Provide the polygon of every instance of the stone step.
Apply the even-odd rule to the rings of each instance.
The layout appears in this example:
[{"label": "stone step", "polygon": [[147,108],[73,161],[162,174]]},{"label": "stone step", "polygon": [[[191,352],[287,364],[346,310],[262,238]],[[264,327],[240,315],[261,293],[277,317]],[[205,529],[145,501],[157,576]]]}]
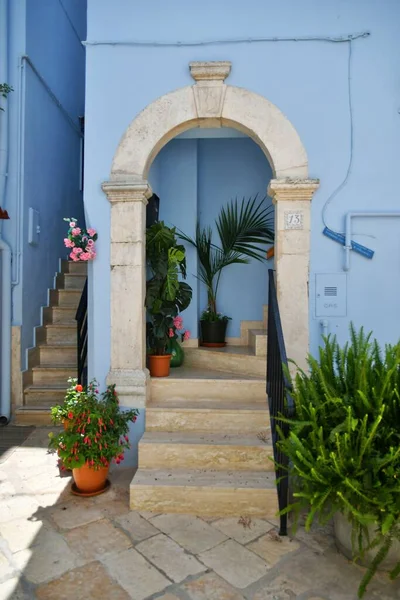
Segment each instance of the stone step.
[{"label": "stone step", "polygon": [[73,367],[76,371],[77,359],[77,349],[76,344],[42,344],[38,346],[40,355],[40,364],[55,365],[63,365],[66,367]]},{"label": "stone step", "polygon": [[51,417],[50,412],[48,407],[42,407],[38,406],[33,408],[25,406],[17,408],[15,412],[15,417],[12,424],[23,426],[48,426],[52,425]]},{"label": "stone step", "polygon": [[60,289],[56,290],[50,290],[50,306],[55,307],[55,306],[62,307],[70,307],[75,309],[75,311],[77,310],[82,294],[81,290],[69,289]]},{"label": "stone step", "polygon": [[84,287],[87,278],[86,274],[74,273],[59,273],[56,278],[56,285],[57,289],[69,289],[82,291]]},{"label": "stone step", "polygon": [[33,382],[34,385],[39,384],[57,384],[60,386],[64,385],[68,388],[68,378],[77,376],[77,368],[73,366],[41,364],[32,368]]},{"label": "stone step", "polygon": [[152,402],[172,400],[185,404],[189,400],[194,401],[201,400],[205,402],[225,401],[229,404],[249,401],[253,403],[260,403],[265,407],[266,399],[266,386],[265,379],[255,377],[235,376],[230,373],[191,368],[185,366],[177,369],[172,369],[169,378],[152,378],[150,385],[150,396]]},{"label": "stone step", "polygon": [[177,470],[138,469],[130,485],[130,509],[157,512],[192,514],[214,516],[252,516],[275,517],[278,510],[277,496],[274,472],[233,471]]},{"label": "stone step", "polygon": [[209,369],[213,371],[222,371],[253,376],[266,377],[266,362],[265,357],[256,356],[248,346],[228,346],[224,348],[207,348],[203,347],[195,348],[185,348],[185,365],[197,368]]},{"label": "stone step", "polygon": [[249,329],[249,345],[252,350],[256,356],[266,357],[267,353],[267,329]]},{"label": "stone step", "polygon": [[52,324],[75,325],[76,328],[76,322],[75,317],[77,308],[71,307],[67,307],[51,306],[43,308],[43,319],[46,324]]},{"label": "stone step", "polygon": [[252,329],[262,329],[264,326],[264,321],[260,320],[243,320],[240,324],[241,341],[242,345],[247,346],[249,345],[249,331]]},{"label": "stone step", "polygon": [[24,391],[24,403],[26,407],[39,407],[47,410],[52,406],[63,403],[65,396],[68,383],[61,385],[41,385],[39,384],[27,386]]},{"label": "stone step", "polygon": [[258,433],[269,428],[270,424],[266,398],[264,403],[229,403],[221,401],[205,401],[199,400],[181,403],[175,401],[161,400],[156,403],[150,402],[146,408],[146,431],[157,431],[204,432],[247,433]]},{"label": "stone step", "polygon": [[70,273],[83,275],[87,276],[87,263],[83,262],[76,262],[64,260],[62,260],[61,263],[61,269],[62,273]]},{"label": "stone step", "polygon": [[206,469],[222,471],[232,470],[251,471],[273,471],[273,464],[271,460],[272,450],[270,439],[264,442],[258,438],[256,434],[239,435],[241,434],[181,432],[145,432],[139,443],[139,468],[148,469]]},{"label": "stone step", "polygon": [[45,327],[45,341],[49,344],[68,344],[76,346],[77,342],[77,331],[76,320],[73,324],[47,324]]}]

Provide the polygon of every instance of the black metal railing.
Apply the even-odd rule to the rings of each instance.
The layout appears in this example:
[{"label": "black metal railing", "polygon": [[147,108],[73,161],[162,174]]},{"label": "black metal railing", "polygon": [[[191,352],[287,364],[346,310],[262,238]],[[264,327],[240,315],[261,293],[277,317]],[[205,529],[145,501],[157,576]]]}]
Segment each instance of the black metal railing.
[{"label": "black metal railing", "polygon": [[88,304],[87,277],[85,283],[75,318],[77,322],[77,369],[78,383],[82,385],[87,385],[87,356],[88,338],[87,340],[88,333],[87,316]]},{"label": "black metal railing", "polygon": [[[288,458],[282,453],[278,447],[279,434],[277,430],[277,424],[286,437],[289,432],[289,426],[285,423],[279,422],[279,415],[290,417],[294,416],[294,403],[290,395],[291,385],[284,371],[284,365],[288,365],[280,316],[275,283],[275,275],[273,270],[269,270],[268,330],[267,345],[267,391],[271,424],[271,428],[274,457],[276,465],[275,470],[276,474],[279,510],[283,510],[288,506],[289,486],[287,469],[288,465]],[[287,514],[280,515],[280,535],[287,535]]]}]

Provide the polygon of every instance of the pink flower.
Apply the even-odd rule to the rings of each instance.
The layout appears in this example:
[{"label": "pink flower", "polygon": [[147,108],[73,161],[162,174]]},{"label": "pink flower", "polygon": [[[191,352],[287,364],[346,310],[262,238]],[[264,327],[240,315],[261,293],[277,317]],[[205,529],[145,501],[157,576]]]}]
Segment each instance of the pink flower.
[{"label": "pink flower", "polygon": [[183,321],[182,317],[178,316],[173,319],[174,326],[178,331],[183,329]]},{"label": "pink flower", "polygon": [[69,255],[72,260],[76,262],[77,261],[79,261],[79,256],[75,254],[72,252],[71,251],[70,255]]},{"label": "pink flower", "polygon": [[72,251],[72,253],[77,255],[82,253],[83,252],[81,248],[78,247],[74,247]]},{"label": "pink flower", "polygon": [[67,248],[71,248],[75,246],[74,242],[73,242],[67,238],[64,239],[64,244]]},{"label": "pink flower", "polygon": [[71,221],[69,224],[69,225],[71,228],[75,228],[76,224],[75,222]]},{"label": "pink flower", "polygon": [[91,257],[90,253],[86,252],[82,252],[81,256],[80,254],[80,259],[83,261],[87,261],[91,259]]},{"label": "pink flower", "polygon": [[96,230],[92,228],[89,228],[87,231],[90,236],[93,237],[95,234],[96,236]]},{"label": "pink flower", "polygon": [[79,235],[81,233],[81,229],[78,227],[76,227],[72,229],[72,234],[74,237]]},{"label": "pink flower", "polygon": [[174,336],[174,332],[172,328],[171,329],[170,327],[169,332],[168,334],[170,338],[173,338]]},{"label": "pink flower", "polygon": [[185,341],[189,340],[191,336],[191,332],[188,330],[187,329],[183,335],[183,341]]},{"label": "pink flower", "polygon": [[94,245],[94,241],[91,239],[89,239],[87,243],[88,248],[89,247],[93,247]]}]

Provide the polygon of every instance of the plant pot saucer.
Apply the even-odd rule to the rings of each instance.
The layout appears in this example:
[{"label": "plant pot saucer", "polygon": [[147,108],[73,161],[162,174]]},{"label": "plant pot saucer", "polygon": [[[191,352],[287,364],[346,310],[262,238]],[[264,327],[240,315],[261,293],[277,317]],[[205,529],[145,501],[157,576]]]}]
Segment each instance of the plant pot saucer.
[{"label": "plant pot saucer", "polygon": [[93,492],[83,492],[79,491],[74,481],[72,484],[71,487],[71,493],[77,496],[86,497],[91,497],[99,495],[109,490],[111,486],[111,482],[107,479],[104,487],[100,490]]},{"label": "plant pot saucer", "polygon": [[200,345],[204,347],[217,348],[221,348],[226,346],[226,342],[219,343],[215,342],[216,343],[210,342],[201,342],[201,344]]}]

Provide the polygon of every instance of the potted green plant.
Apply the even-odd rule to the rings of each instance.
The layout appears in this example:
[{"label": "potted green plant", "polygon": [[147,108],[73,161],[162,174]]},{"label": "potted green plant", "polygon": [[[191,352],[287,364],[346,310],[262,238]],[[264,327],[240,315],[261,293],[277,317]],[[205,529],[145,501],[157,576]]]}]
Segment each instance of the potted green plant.
[{"label": "potted green plant", "polygon": [[186,277],[186,263],[185,248],[177,243],[176,232],[175,228],[169,228],[162,221],[154,223],[146,232],[146,259],[150,276],[146,285],[146,297],[145,304],[148,316],[147,335],[150,374],[154,377],[163,377],[169,375],[171,354],[168,350],[169,333],[174,326],[174,318],[189,306],[192,296],[192,289],[186,282],[179,280]]},{"label": "potted green plant", "polygon": [[326,338],[318,360],[310,356],[308,360],[309,372],[297,371],[293,392],[296,414],[293,420],[280,419],[290,424],[290,435],[279,442],[280,449],[288,456],[295,501],[287,510],[294,510],[295,523],[301,510],[305,510],[307,515],[305,526],[308,531],[317,515],[322,524],[334,518],[337,547],[347,556],[356,559],[368,567],[359,587],[359,598],[363,596],[367,586],[377,569],[389,570],[393,580],[400,572],[400,344],[386,346],[383,351],[362,329],[357,333],[351,325],[351,342],[341,348],[334,336]]},{"label": "potted green plant", "polygon": [[195,247],[197,252],[199,263],[198,279],[207,287],[207,308],[201,313],[200,324],[201,344],[207,346],[224,346],[229,317],[217,311],[217,297],[222,271],[231,264],[248,264],[252,258],[261,261],[266,260],[265,249],[259,246],[269,244],[274,241],[273,221],[273,207],[265,202],[265,198],[258,202],[257,197],[244,199],[239,204],[237,200],[229,202],[226,207],[222,207],[215,223],[221,244],[216,246],[213,242],[213,232],[211,227],[203,227],[197,222],[195,239],[181,232],[178,234],[181,239]]},{"label": "potted green plant", "polygon": [[130,447],[128,435],[130,422],[135,422],[139,412],[135,409],[122,412],[119,407],[118,397],[114,385],[108,386],[105,392],[100,396],[96,381],[92,381],[85,390],[74,380],[70,380],[70,387],[67,393],[67,407],[53,407],[52,412],[53,417],[68,423],[59,434],[49,434],[49,447],[56,451],[63,464],[62,468],[72,469],[77,492],[83,495],[100,493],[105,487],[110,464],[113,460],[118,464],[124,459],[124,450]]}]

